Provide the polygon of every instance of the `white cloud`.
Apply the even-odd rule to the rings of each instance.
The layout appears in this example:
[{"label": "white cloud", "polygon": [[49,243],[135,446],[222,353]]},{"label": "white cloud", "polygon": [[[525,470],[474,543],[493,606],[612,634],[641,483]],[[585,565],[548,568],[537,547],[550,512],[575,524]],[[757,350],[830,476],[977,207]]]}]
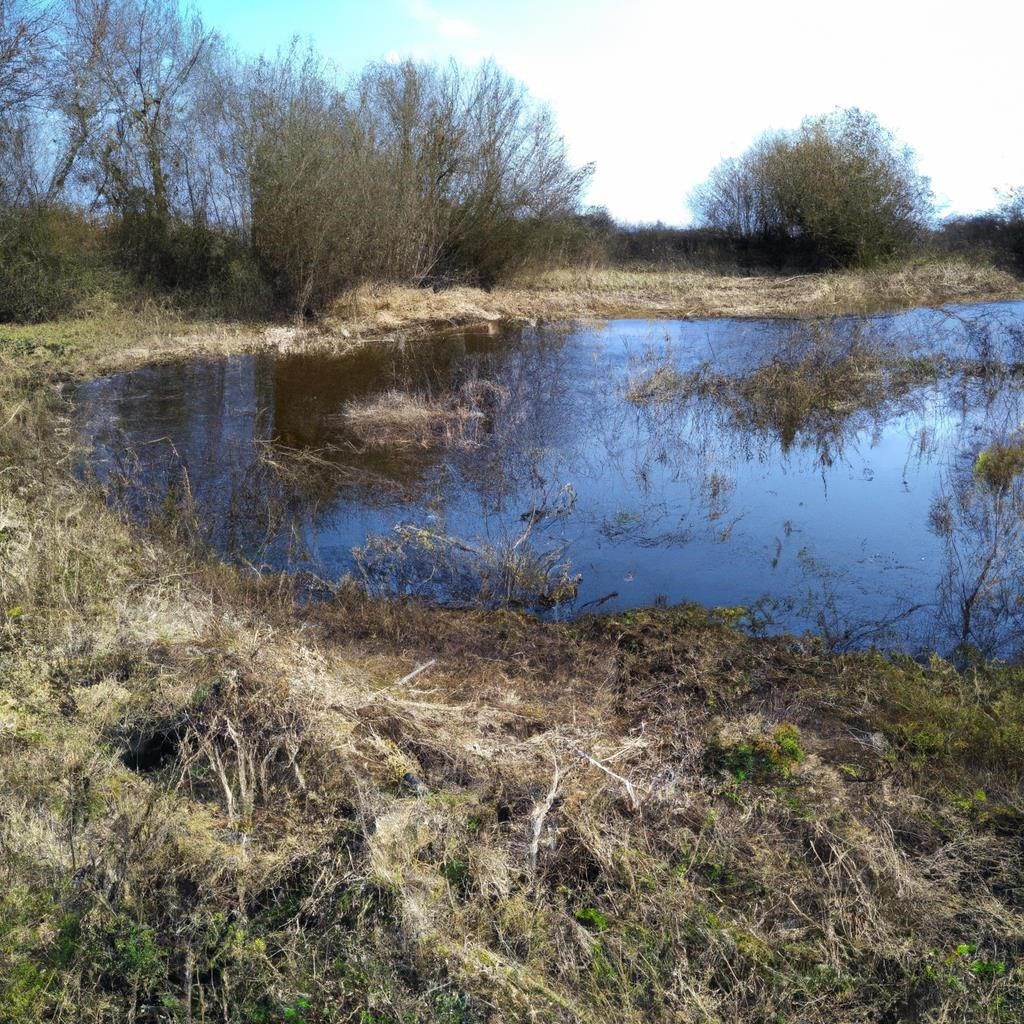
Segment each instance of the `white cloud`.
[{"label": "white cloud", "polygon": [[408,0],[407,9],[412,18],[428,27],[441,37],[450,40],[462,40],[469,39],[479,36],[480,32],[476,25],[464,18],[446,16],[425,0]]},{"label": "white cloud", "polygon": [[479,29],[468,20],[457,18],[441,18],[436,21],[436,27],[439,34],[446,38],[453,39],[464,39],[473,38],[479,35]]},{"label": "white cloud", "polygon": [[730,5],[684,4],[674,0],[637,0],[627,6],[613,0],[590,0],[586,14],[529,39],[496,37],[495,58],[552,105],[575,160],[597,162],[590,198],[626,220],[687,221],[686,196],[721,158],[744,151],[765,130],[796,127],[805,116],[852,104],[871,111],[917,152],[938,196],[951,212],[991,207],[996,185],[1024,179],[1024,135],[1016,130],[1024,100],[1024,75],[1020,74],[1019,40],[1024,29],[1024,4],[993,0],[974,0],[969,8],[943,0],[863,0],[857,10],[805,0],[735,0]]}]

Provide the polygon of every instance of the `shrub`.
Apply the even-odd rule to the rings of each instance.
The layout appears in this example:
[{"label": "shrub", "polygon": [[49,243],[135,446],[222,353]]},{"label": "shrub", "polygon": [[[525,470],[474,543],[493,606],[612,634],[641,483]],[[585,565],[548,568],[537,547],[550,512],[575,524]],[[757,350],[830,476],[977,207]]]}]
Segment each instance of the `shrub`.
[{"label": "shrub", "polygon": [[700,223],[763,247],[778,262],[790,261],[830,267],[868,266],[905,252],[919,237],[933,210],[929,181],[918,173],[913,152],[900,144],[873,114],[850,108],[806,119],[797,131],[765,135],[739,158],[731,158],[720,164],[690,198]]},{"label": "shrub", "polygon": [[102,234],[97,226],[68,208],[40,206],[0,210],[0,321],[35,322],[67,315],[92,290],[109,281],[112,275],[105,259]]},{"label": "shrub", "polygon": [[250,70],[240,123],[252,198],[252,236],[256,252],[281,301],[297,311],[317,311],[347,287],[368,279],[413,283],[462,281],[487,285],[532,261],[540,261],[578,243],[581,233],[573,220],[590,168],[571,168],[548,111],[530,99],[524,88],[489,62],[474,71],[412,63],[370,65],[347,92],[334,83],[330,69],[313,55],[293,53],[278,64],[260,63]]}]

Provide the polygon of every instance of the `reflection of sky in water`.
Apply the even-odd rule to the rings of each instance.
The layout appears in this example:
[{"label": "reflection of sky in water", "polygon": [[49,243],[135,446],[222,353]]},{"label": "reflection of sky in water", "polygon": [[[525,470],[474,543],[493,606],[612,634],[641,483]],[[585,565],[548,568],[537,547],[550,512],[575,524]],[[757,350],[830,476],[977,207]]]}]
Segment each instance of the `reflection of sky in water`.
[{"label": "reflection of sky in water", "polygon": [[[183,466],[214,545],[280,568],[302,564],[332,578],[352,570],[351,549],[401,523],[423,525],[468,539],[509,537],[522,531],[522,514],[552,501],[566,483],[577,493],[572,515],[541,520],[530,541],[541,547],[561,542],[582,582],[576,607],[605,598],[604,609],[689,600],[720,606],[750,605],[768,596],[775,629],[825,628],[864,640],[916,645],[930,641],[937,592],[947,565],[947,543],[928,529],[931,504],[990,438],[1017,429],[1024,418],[1017,384],[951,378],[868,408],[819,415],[786,444],[768,421],[752,425],[713,397],[638,407],[624,397],[631,381],[667,364],[682,372],[709,365],[718,373],[746,374],[776,358],[797,359],[820,330],[789,322],[614,322],[595,327],[510,329],[503,334],[467,333],[336,357],[319,355],[251,356],[145,369],[90,383],[78,392],[81,433],[96,446],[92,463],[102,478],[118,465],[130,472],[127,501],[137,511],[158,506],[171,480],[181,494]],[[396,388],[437,398],[475,377],[496,381],[509,394],[472,450],[362,450],[338,415],[344,404]],[[1021,362],[1024,304],[1005,304],[844,321],[831,327],[837,346],[859,333],[908,353]],[[290,483],[254,470],[256,447],[289,470]],[[926,606],[885,633],[861,628],[896,616],[913,604]],[[315,465],[296,464],[293,449],[319,452]],[[269,506],[291,514],[267,522]]]}]

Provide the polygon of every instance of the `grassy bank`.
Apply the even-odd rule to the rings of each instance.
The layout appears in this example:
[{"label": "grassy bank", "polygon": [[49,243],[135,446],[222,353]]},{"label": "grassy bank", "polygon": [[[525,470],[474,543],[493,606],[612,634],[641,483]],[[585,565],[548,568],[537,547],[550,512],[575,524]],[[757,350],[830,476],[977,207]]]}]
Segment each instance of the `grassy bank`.
[{"label": "grassy bank", "polygon": [[[961,674],[945,664],[824,653],[813,640],[750,640],[731,627],[738,610],[658,609],[554,626],[503,613],[448,612],[370,600],[344,588],[333,602],[301,608],[287,579],[246,577],[182,543],[172,523],[145,535],[72,478],[65,405],[56,381],[179,354],[318,342],[512,310],[507,292],[421,295],[364,290],[318,338],[279,328],[123,317],[0,331],[0,1021],[304,1021],[308,1022],[645,1021],[1018,1021],[1024,1013],[1024,702],[1022,670],[988,665]],[[600,283],[578,294],[568,277],[537,280],[513,293],[550,303],[542,317],[576,301],[575,315],[602,315]],[[621,301],[622,279],[603,276],[610,303]]]},{"label": "grassy bank", "polygon": [[531,275],[487,293],[462,287],[438,293],[415,289],[364,287],[337,302],[326,324],[355,331],[409,326],[440,319],[467,321],[477,318],[550,319],[637,317],[692,318],[818,317],[897,310],[923,305],[1024,299],[1024,283],[1012,275],[989,266],[958,260],[941,260],[879,271],[849,271],[791,276],[746,276],[654,267],[557,270]]},{"label": "grassy bank", "polygon": [[990,266],[953,259],[912,265],[888,271],[847,271],[790,277],[746,276],[657,268],[548,271],[524,277],[515,284],[488,291],[463,286],[439,291],[390,285],[362,285],[334,302],[328,315],[314,325],[251,323],[178,308],[170,301],[140,300],[136,303],[104,301],[86,304],[80,316],[34,325],[0,325],[0,344],[7,359],[7,373],[50,372],[69,375],[110,372],[146,362],[206,353],[215,355],[263,347],[287,350],[313,344],[339,346],[385,334],[509,320],[554,320],[625,317],[653,318],[778,317],[809,318],[870,313],[926,305],[1024,299],[1024,282]]},{"label": "grassy bank", "polygon": [[990,266],[956,259],[928,261],[879,270],[849,270],[815,274],[735,276],[705,272],[615,268],[593,271],[563,270],[550,272],[525,283],[524,290],[515,292],[516,300],[527,306],[532,295],[567,311],[574,302],[597,317],[648,315],[668,317],[814,317],[882,312],[926,305],[1024,298],[1024,286],[1019,278]]}]

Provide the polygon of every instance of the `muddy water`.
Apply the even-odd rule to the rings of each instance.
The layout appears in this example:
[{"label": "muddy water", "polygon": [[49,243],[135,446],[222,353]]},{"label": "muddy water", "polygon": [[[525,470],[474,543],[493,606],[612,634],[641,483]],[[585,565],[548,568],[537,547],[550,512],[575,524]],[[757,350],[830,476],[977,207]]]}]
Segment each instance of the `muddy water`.
[{"label": "muddy water", "polygon": [[[511,327],[366,348],[349,354],[256,355],[152,367],[91,382],[77,392],[78,430],[92,451],[87,467],[131,513],[191,531],[227,557],[262,567],[307,570],[330,582],[348,574],[371,589],[457,603],[513,603],[555,616],[687,601],[720,607],[750,629],[821,633],[836,646],[878,645],[915,652],[931,648],[1016,655],[1024,632],[1021,482],[992,487],[974,472],[977,454],[995,442],[1014,443],[1024,420],[1024,303],[968,307],[808,325],[785,321],[611,322],[594,325]],[[840,373],[844,354],[875,353],[867,371],[855,360]]]}]

